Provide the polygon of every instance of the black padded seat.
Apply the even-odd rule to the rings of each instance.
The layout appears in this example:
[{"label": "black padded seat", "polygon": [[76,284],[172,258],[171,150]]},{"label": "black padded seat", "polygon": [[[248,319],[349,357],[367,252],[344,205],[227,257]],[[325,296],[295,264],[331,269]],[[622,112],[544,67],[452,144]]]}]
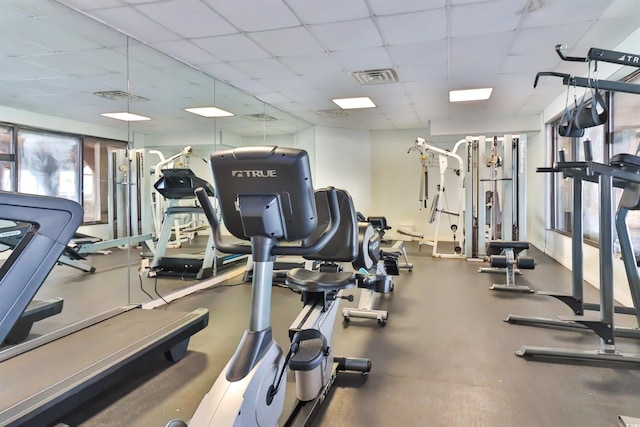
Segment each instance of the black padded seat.
[{"label": "black padded seat", "polygon": [[522,251],[530,248],[529,242],[519,241],[490,241],[488,245],[488,255],[498,255],[505,249],[513,249],[516,254]]},{"label": "black padded seat", "polygon": [[[344,190],[335,189],[340,213],[340,223],[334,235],[319,252],[304,257],[309,260],[339,262],[351,262],[358,256],[358,224],[355,209],[350,195]],[[305,292],[330,292],[348,288],[356,285],[356,277],[354,272],[345,272],[308,270],[303,268],[296,268],[288,271],[285,283],[292,288]],[[310,244],[327,228],[330,222],[329,205],[326,190],[322,189],[315,192],[315,198],[317,210],[318,226],[311,236],[305,240]]]},{"label": "black padded seat", "polygon": [[529,242],[519,241],[492,241],[488,243],[490,248],[503,249],[509,248],[514,249],[518,249],[522,250],[531,248]]},{"label": "black padded seat", "polygon": [[356,282],[356,277],[354,272],[322,272],[314,270],[309,270],[302,268],[296,268],[291,270],[287,273],[286,282],[289,287],[306,292],[325,292],[349,288],[355,286]]},{"label": "black padded seat", "polygon": [[640,156],[638,156],[626,153],[620,153],[613,156],[610,161],[610,165],[616,167],[628,167],[636,169],[640,169]]}]

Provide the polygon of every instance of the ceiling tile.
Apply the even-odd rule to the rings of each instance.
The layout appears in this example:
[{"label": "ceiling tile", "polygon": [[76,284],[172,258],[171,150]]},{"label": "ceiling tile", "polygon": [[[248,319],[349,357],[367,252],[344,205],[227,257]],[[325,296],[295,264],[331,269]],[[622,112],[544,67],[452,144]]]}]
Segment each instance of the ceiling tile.
[{"label": "ceiling tile", "polygon": [[416,66],[426,64],[442,63],[447,61],[448,49],[448,41],[443,39],[429,42],[405,44],[391,46],[387,46],[387,50],[392,60],[394,66]]},{"label": "ceiling tile", "polygon": [[340,68],[328,53],[320,53],[320,54],[293,56],[288,56],[279,58],[280,61],[296,73],[302,75],[318,73],[334,73],[341,72]]},{"label": "ceiling tile", "polygon": [[237,34],[239,35],[232,35],[213,37],[198,39],[194,39],[193,43],[222,60],[227,61],[237,61],[261,59],[270,58],[269,52],[267,52],[246,36]]},{"label": "ceiling tile", "polygon": [[364,0],[351,0],[347,1],[341,0],[322,0],[322,7],[318,7],[318,0],[285,0],[288,5],[304,24],[318,24],[366,18],[370,16],[367,6]]},{"label": "ceiling tile", "polygon": [[188,38],[208,37],[222,35],[237,33],[235,28],[217,14],[209,7],[197,0],[173,0],[165,2],[139,5],[135,9],[166,28],[183,37]]},{"label": "ceiling tile", "polygon": [[442,79],[448,77],[448,72],[446,63],[442,63],[438,65],[427,65],[415,66],[397,67],[396,70],[400,81],[404,83],[417,81],[421,81],[435,79]]},{"label": "ceiling tile", "polygon": [[272,55],[277,57],[301,55],[305,55],[324,52],[323,48],[309,32],[306,28],[300,26],[291,28],[252,33],[248,36]]},{"label": "ceiling tile", "polygon": [[232,83],[235,87],[248,93],[259,94],[272,92],[273,90],[262,83],[255,79],[249,79],[245,80],[233,80]]},{"label": "ceiling tile", "polygon": [[280,93],[276,92],[269,92],[271,93],[266,93],[258,95],[257,98],[266,103],[271,105],[278,104],[287,104],[293,102],[289,98]]},{"label": "ceiling tile", "polygon": [[[112,49],[102,48],[100,49],[96,49],[80,51],[73,55],[74,60],[76,58],[84,63],[92,65],[100,69],[120,73],[124,75],[126,74],[127,64],[127,59],[125,55],[118,51]],[[77,75],[82,73],[78,72],[76,73],[70,73],[70,75]]]},{"label": "ceiling tile", "polygon": [[264,78],[258,79],[261,83],[277,92],[290,91],[288,92],[303,91],[309,89],[308,82],[302,78],[298,76],[287,76],[285,77],[276,77]]},{"label": "ceiling tile", "polygon": [[250,77],[258,79],[263,78],[280,77],[289,76],[294,73],[277,60],[272,58],[268,58],[266,59],[244,61],[238,61],[234,63],[235,67]]},{"label": "ceiling tile", "polygon": [[315,25],[310,26],[311,32],[316,35],[324,48],[330,51],[345,51],[383,46],[383,41],[374,24],[370,19],[359,20],[327,24]]},{"label": "ceiling tile", "polygon": [[[146,45],[134,42],[133,42],[128,45],[129,68],[142,68],[151,66],[159,68],[167,68],[175,67],[178,63],[175,59]],[[117,50],[126,54],[127,52],[118,48]],[[185,67],[185,71],[189,69]]]},{"label": "ceiling tile", "polygon": [[238,80],[247,80],[250,78],[248,76],[241,72],[236,68],[227,63],[215,62],[217,63],[205,64],[199,64],[198,69],[219,80],[225,82],[233,81]]},{"label": "ceiling tile", "polygon": [[430,75],[428,79],[424,79],[420,81],[404,82],[402,84],[406,93],[413,98],[414,96],[421,97],[431,95],[435,92],[443,92],[448,91],[448,81],[446,76],[440,78]]},{"label": "ceiling tile", "polygon": [[[589,47],[597,47],[613,49],[617,45],[623,41],[627,36],[640,27],[640,13],[636,12],[623,17],[611,20],[607,19],[595,21],[589,28],[589,31],[572,47],[577,47],[578,51],[574,54],[578,56],[585,56]],[[636,50],[640,51],[640,47]]]},{"label": "ceiling tile", "polygon": [[362,71],[372,69],[380,69],[392,67],[393,64],[385,48],[379,47],[380,48],[362,49],[351,51],[333,52],[331,55],[340,68],[345,71]]},{"label": "ceiling tile", "polygon": [[380,17],[375,18],[381,33],[387,45],[424,42],[447,38],[447,20],[446,9],[442,8],[436,10]]},{"label": "ceiling tile", "polygon": [[535,72],[548,70],[552,70],[554,65],[557,61],[557,57],[551,57],[546,53],[532,53],[534,54],[518,55],[509,55],[507,58],[501,71],[503,73],[509,73],[530,71]]},{"label": "ceiling tile", "polygon": [[610,1],[565,0],[554,2],[553,6],[543,3],[543,7],[529,12],[523,15],[522,28],[531,28],[564,25],[591,21],[601,13],[609,5]]},{"label": "ceiling tile", "polygon": [[237,28],[242,31],[248,32],[268,30],[298,26],[302,24],[281,0],[262,0],[258,1],[250,0],[203,0],[208,4],[217,12]]},{"label": "ceiling tile", "polygon": [[2,47],[2,55],[8,57],[22,57],[24,58],[35,55],[49,54],[54,53],[54,51],[38,44],[20,37],[5,37],[0,44]]},{"label": "ceiling tile", "polygon": [[37,17],[58,15],[63,14],[74,14],[70,9],[59,4],[53,1],[31,0],[3,0],[4,3],[28,14]]},{"label": "ceiling tile", "polygon": [[523,29],[519,31],[511,50],[511,54],[524,54],[544,52],[555,55],[554,49],[557,44],[565,44],[572,46],[579,40],[581,35],[585,33],[589,25],[585,23],[578,23],[551,27]]},{"label": "ceiling tile", "polygon": [[510,32],[480,35],[468,37],[455,37],[450,40],[450,60],[453,62],[477,62],[484,65],[487,62],[504,61],[509,53],[512,45],[516,37],[516,31]]},{"label": "ceiling tile", "polygon": [[451,7],[450,12],[451,27],[450,32],[450,37],[459,37],[508,32],[516,30],[521,19],[522,11],[528,0],[494,0],[475,4],[471,4]]},{"label": "ceiling tile", "polygon": [[65,75],[59,71],[41,65],[17,58],[8,58],[2,60],[2,67],[0,67],[0,71],[3,76],[2,80],[19,80],[36,79],[52,77],[59,77]]},{"label": "ceiling tile", "polygon": [[122,6],[123,2],[119,0],[55,0],[70,7],[79,10],[93,10],[98,9],[115,7]]},{"label": "ceiling tile", "polygon": [[427,1],[423,0],[366,0],[376,16],[401,14],[426,10],[431,10],[445,7],[448,0],[431,0]]},{"label": "ceiling tile", "polygon": [[151,46],[175,58],[178,58],[182,61],[193,66],[195,66],[206,63],[208,64],[221,61],[213,55],[197,46],[189,40],[178,40],[176,41],[172,41],[152,43]]},{"label": "ceiling tile", "polygon": [[33,18],[38,23],[36,32],[29,30],[30,26],[25,28],[25,32],[19,30],[21,35],[27,40],[31,41],[50,50],[58,52],[69,52],[87,49],[93,49],[101,47],[101,45],[68,32],[64,29],[52,23]]},{"label": "ceiling tile", "polygon": [[104,22],[108,22],[112,27],[139,40],[143,40],[148,43],[155,42],[173,40],[178,39],[177,35],[140,13],[128,7],[115,7],[117,8],[99,9],[92,12],[93,15]]},{"label": "ceiling tile", "polygon": [[115,31],[111,28],[90,18],[85,16],[61,15],[42,17],[41,20],[50,24],[55,27],[62,28],[69,33],[83,39],[104,47],[113,47],[125,45],[127,39],[125,35]]},{"label": "ceiling tile", "polygon": [[460,89],[467,89],[487,87],[493,87],[496,81],[501,68],[502,64],[489,62],[478,66],[470,65],[466,62],[461,63],[452,63],[449,73],[449,89],[455,90]]},{"label": "ceiling tile", "polygon": [[[306,85],[309,90],[319,91],[328,99],[327,91],[332,93],[333,97],[342,97],[344,92],[350,91],[354,88],[358,86],[357,82],[349,75],[342,73],[328,75],[319,73],[317,74],[310,74],[299,77]],[[287,92],[296,90],[294,90],[279,88],[279,91],[289,95]],[[304,90],[300,90],[300,92],[304,92]]]}]

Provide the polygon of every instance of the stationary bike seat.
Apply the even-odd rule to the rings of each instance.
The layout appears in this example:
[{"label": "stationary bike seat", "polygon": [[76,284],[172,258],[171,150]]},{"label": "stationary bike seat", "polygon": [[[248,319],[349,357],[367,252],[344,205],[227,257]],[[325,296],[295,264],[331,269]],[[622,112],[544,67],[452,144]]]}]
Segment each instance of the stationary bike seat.
[{"label": "stationary bike seat", "polygon": [[294,268],[287,273],[286,279],[286,283],[289,287],[306,292],[323,292],[349,288],[355,286],[356,282],[356,277],[354,272],[324,272],[313,270],[309,270],[302,268]]}]

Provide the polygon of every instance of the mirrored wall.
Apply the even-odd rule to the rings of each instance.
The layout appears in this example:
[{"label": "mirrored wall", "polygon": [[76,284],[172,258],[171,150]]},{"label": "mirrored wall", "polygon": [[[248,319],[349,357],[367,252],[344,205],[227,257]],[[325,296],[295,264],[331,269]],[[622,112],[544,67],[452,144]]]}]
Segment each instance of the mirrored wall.
[{"label": "mirrored wall", "polygon": [[[35,325],[32,336],[38,335],[120,305],[144,303],[165,296],[204,280],[189,274],[176,273],[165,277],[149,277],[141,267],[152,263],[162,229],[165,210],[171,206],[194,206],[195,200],[170,200],[153,187],[167,169],[189,169],[200,179],[211,182],[208,158],[213,151],[247,145],[277,145],[305,148],[314,160],[314,130],[311,125],[262,102],[195,69],[52,0],[3,0],[0,4],[0,184],[3,191],[31,193],[70,199],[82,204],[85,220],[69,247],[79,257],[61,260],[38,291],[37,298],[61,297],[65,299],[63,312]],[[208,230],[201,214],[172,218],[173,224],[165,250],[168,256],[201,255],[207,245]],[[5,262],[16,246],[0,245],[0,261]],[[214,117],[203,107],[214,107],[228,114]],[[0,235],[16,225],[0,221]]]}]

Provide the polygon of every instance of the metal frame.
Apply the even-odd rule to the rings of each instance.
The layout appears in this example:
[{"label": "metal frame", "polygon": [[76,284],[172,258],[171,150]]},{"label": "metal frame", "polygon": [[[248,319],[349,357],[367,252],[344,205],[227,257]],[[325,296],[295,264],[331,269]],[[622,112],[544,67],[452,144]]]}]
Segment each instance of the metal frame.
[{"label": "metal frame", "polygon": [[[500,137],[470,136],[465,137],[466,146],[465,205],[465,253],[468,260],[474,260],[483,261],[487,255],[486,248],[488,241],[483,224],[487,223],[487,214],[485,206],[485,191],[487,182],[492,183],[492,191],[500,193],[502,206],[501,233],[499,237],[503,240],[525,240],[526,222],[526,171],[525,165],[526,143],[526,137],[522,135],[512,135],[508,134]],[[503,159],[499,174],[495,167],[487,168],[484,161],[487,156],[487,143],[495,140],[498,144],[494,154]],[[491,229],[496,230],[495,219],[491,219]]]},{"label": "metal frame", "polygon": [[[585,180],[599,183],[599,196],[600,246],[599,250],[600,276],[600,293],[599,316],[586,316],[582,313],[566,316],[558,316],[559,320],[532,318],[519,318],[510,315],[506,320],[512,323],[520,323],[547,326],[557,326],[565,328],[590,329],[600,337],[600,348],[596,350],[577,350],[561,348],[533,347],[523,346],[515,353],[520,356],[529,357],[540,356],[544,357],[640,363],[640,354],[618,352],[615,347],[615,337],[620,336],[636,338],[640,337],[640,330],[615,327],[614,318],[615,308],[613,274],[613,186],[624,188],[630,183],[640,184],[640,175],[612,166],[588,160],[584,162],[558,162],[554,168],[542,170],[546,172],[562,172],[565,177],[573,178],[579,182]],[[624,249],[623,260],[627,269],[629,284],[636,308],[639,301],[635,299],[640,297],[640,278],[636,272],[630,276],[628,262],[635,266],[635,260],[624,220],[626,215],[625,208],[621,204],[616,220],[621,245]],[[572,250],[577,257],[573,262],[574,271],[573,290],[576,294],[559,299],[572,302],[567,305],[576,304],[579,309],[582,304],[582,283],[577,281],[582,278],[583,272],[582,255],[582,245],[574,242]],[[579,240],[582,244],[581,201],[581,184],[574,183],[574,207],[573,216],[580,221],[574,224],[574,233],[578,232]],[[590,153],[586,146],[585,153]],[[634,309],[634,313],[639,318],[637,313]]]},{"label": "metal frame", "polygon": [[[435,224],[434,239],[431,241],[426,241],[422,238],[419,242],[419,250],[422,245],[427,245],[432,247],[432,257],[439,258],[465,258],[464,252],[460,253],[442,253],[438,251],[438,247],[441,217],[443,214],[456,216],[455,225],[460,238],[453,242],[455,246],[459,242],[464,241],[463,213],[464,209],[464,190],[466,175],[464,169],[464,163],[461,157],[456,153],[459,147],[466,142],[464,139],[456,142],[452,151],[445,150],[427,143],[423,138],[418,138],[410,150],[418,150],[423,158],[426,152],[430,151],[436,153],[438,157],[439,178],[440,177],[437,193],[434,200],[434,220]],[[460,176],[458,180],[458,205],[457,212],[446,211],[442,206],[442,201],[444,197],[445,187],[444,183],[445,175],[448,165],[448,159],[452,159],[458,163],[458,169],[460,172]],[[427,166],[424,160],[422,162],[422,176],[426,177],[426,170]],[[423,191],[422,195],[426,194],[426,187],[428,184],[426,180],[420,184]]]},{"label": "metal frame", "polygon": [[[0,210],[4,219],[31,223],[35,225],[19,243],[0,268],[0,342],[3,342],[38,290],[51,270],[55,266],[77,228],[82,223],[83,209],[78,203],[69,200],[51,197],[0,192]],[[33,266],[33,260],[38,260],[38,267]]]}]

